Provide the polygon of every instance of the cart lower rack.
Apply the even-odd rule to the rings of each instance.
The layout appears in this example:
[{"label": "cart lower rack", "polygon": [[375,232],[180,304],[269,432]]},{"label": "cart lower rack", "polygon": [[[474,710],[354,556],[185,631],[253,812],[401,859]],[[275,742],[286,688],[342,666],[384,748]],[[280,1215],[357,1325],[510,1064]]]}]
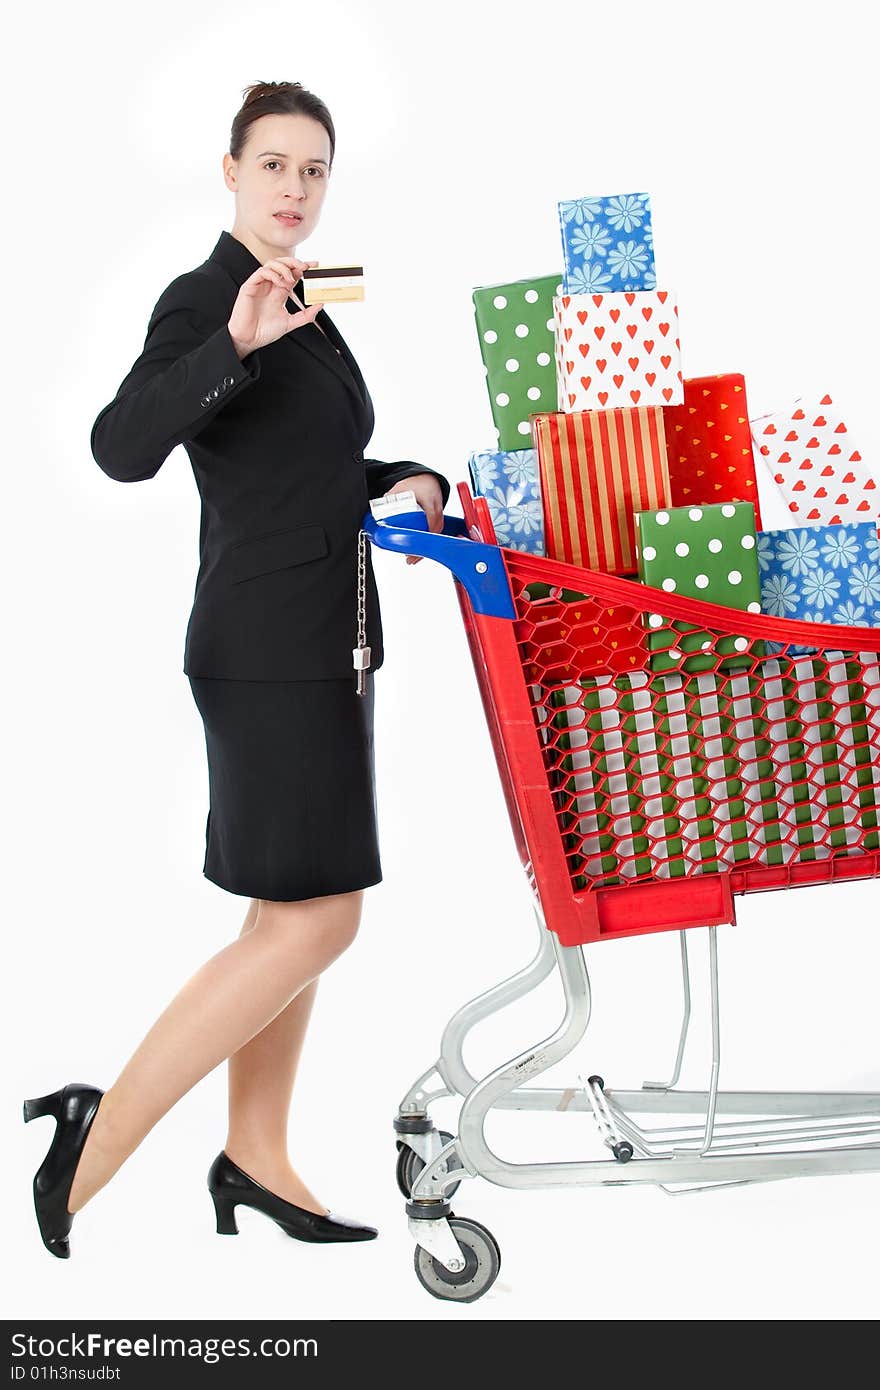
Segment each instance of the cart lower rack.
[{"label": "cart lower rack", "polygon": [[[406,1197],[418,1279],[436,1297],[470,1302],[492,1287],[501,1261],[497,1241],[481,1223],[453,1215],[448,1201],[464,1179],[478,1176],[511,1188],[651,1182],[673,1193],[803,1175],[880,1170],[880,1093],[721,1092],[716,926],[735,922],[735,895],[880,874],[880,629],[811,624],[742,612],[496,545],[486,502],[458,483],[465,518],[444,517],[444,533],[428,533],[423,511],[362,523],[373,545],[430,557],[450,568],[518,853],[529,885],[541,943],[531,964],[457,1011],[445,1029],[437,1062],[405,1093],[396,1118],[399,1186]],[[684,1010],[672,1076],[631,1091],[615,1090],[594,1074],[567,1089],[545,1089],[523,1084],[567,1056],[584,1036],[591,1012],[585,945],[662,930],[679,930]],[[489,1149],[483,1126],[491,1108],[591,1111],[608,1157],[586,1162],[511,1164]],[[558,1031],[481,1079],[469,1074],[461,1056],[465,1035],[475,1024],[536,987],[555,966],[559,971],[567,1007]],[[713,1052],[707,1091],[676,1090],[691,1016],[687,928],[708,928]],[[456,1136],[435,1128],[428,1106],[442,1096],[462,1097]],[[651,1115],[689,1116],[689,1122],[659,1129],[637,1121]]]}]

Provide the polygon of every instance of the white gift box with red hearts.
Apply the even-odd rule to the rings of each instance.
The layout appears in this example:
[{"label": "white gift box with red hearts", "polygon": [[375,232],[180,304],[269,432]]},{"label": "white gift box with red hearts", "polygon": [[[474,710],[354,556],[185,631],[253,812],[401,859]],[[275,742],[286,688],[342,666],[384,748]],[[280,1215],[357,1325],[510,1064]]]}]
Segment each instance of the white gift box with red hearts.
[{"label": "white gift box with red hearts", "polygon": [[678,312],[673,293],[667,289],[623,292],[566,294],[553,297],[558,410],[568,412],[623,407],[665,406],[684,403],[680,350]]},{"label": "white gift box with red hearts", "polygon": [[823,525],[880,519],[880,471],[865,464],[844,423],[833,408],[832,398],[826,394],[817,403],[798,398],[789,409],[749,420],[757,457],[761,459],[783,496],[790,512],[800,525]]}]

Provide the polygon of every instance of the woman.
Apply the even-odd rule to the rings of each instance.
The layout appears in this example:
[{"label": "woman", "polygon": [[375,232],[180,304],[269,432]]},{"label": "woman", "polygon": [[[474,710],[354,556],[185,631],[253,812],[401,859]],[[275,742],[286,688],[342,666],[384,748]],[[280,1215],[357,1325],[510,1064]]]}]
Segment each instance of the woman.
[{"label": "woman", "polygon": [[[209,777],[204,874],[225,890],[251,898],[240,936],[203,965],[175,996],[107,1091],[77,1082],[25,1104],[25,1120],[49,1113],[57,1120],[52,1145],[33,1182],[41,1239],[54,1256],[68,1257],[72,1217],[104,1186],[164,1113],[223,1059],[229,1058],[228,1138],[207,1174],[219,1233],[236,1233],[234,1206],[244,1204],[265,1212],[292,1236],[313,1242],[373,1239],[377,1229],[329,1211],[293,1169],[287,1153],[288,1112],[296,1070],[320,975],[351,942],[359,926],[364,888],[381,881],[373,763],[373,674],[383,661],[381,621],[369,550],[359,559],[359,529],[370,498],[411,487],[433,530],[442,530],[449,480],[411,461],[388,464],[362,455],[375,423],[370,396],[352,354],[320,304],[304,307],[293,290],[308,264],[292,254],[319,220],[335,149],[335,129],[325,104],[297,83],[256,84],[247,89],[223,161],[225,183],[235,196],[235,222],[202,265],[172,280],[153,309],[143,352],[93,426],[90,447],[108,476],[128,482],[151,478],[178,442],[187,448],[202,502],[199,573],[186,637],[184,666],[205,730]],[[352,648],[366,644],[372,651],[359,693]]]}]

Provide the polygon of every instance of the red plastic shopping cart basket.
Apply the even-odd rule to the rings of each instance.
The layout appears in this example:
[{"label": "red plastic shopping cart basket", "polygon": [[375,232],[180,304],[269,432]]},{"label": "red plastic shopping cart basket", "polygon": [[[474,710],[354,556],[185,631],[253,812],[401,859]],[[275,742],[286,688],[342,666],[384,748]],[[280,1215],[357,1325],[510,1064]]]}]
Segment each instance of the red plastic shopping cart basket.
[{"label": "red plastic shopping cart basket", "polygon": [[424,513],[364,520],[364,528],[379,547],[429,555],[451,569],[519,856],[547,923],[566,946],[635,934],[735,922],[734,894],[880,874],[880,629],[808,623],[746,613],[495,544],[487,503],[460,482],[464,520],[446,516],[444,534],[427,533]]}]

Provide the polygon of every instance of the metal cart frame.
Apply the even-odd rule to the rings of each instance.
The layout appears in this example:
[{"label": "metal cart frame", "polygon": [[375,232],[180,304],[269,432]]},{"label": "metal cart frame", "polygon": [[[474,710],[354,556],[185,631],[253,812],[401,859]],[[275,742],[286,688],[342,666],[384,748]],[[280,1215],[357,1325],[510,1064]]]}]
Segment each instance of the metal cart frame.
[{"label": "metal cart frame", "polygon": [[[438,1059],[406,1090],[395,1118],[399,1186],[404,1193],[417,1277],[436,1297],[471,1302],[491,1288],[500,1266],[499,1243],[481,1223],[454,1215],[449,1200],[464,1179],[477,1176],[508,1188],[653,1183],[671,1195],[799,1176],[880,1171],[880,1093],[721,1091],[717,926],[735,923],[734,894],[880,875],[880,668],[880,629],[810,624],[743,613],[496,545],[486,502],[458,483],[465,519],[445,516],[443,533],[430,533],[421,510],[381,521],[365,516],[362,529],[381,548],[430,557],[447,566],[453,576],[517,848],[531,891],[540,941],[531,963],[458,1009],[444,1029]],[[782,651],[777,673],[800,643],[834,655],[833,674],[845,658],[858,665],[862,740],[837,741],[837,829],[803,849],[804,807],[827,801],[830,782],[807,773],[799,806],[791,805],[791,824],[771,853],[763,802],[748,811],[749,847],[722,845],[710,873],[681,854],[676,878],[652,850],[650,866],[615,839],[617,876],[595,869],[601,857],[571,852],[565,831],[583,822],[571,810],[583,802],[570,792],[574,776],[560,779],[561,758],[547,729],[565,727],[569,714],[544,719],[547,692],[559,693],[576,678],[608,672],[627,690],[627,670],[644,673],[652,659],[643,616],[659,611],[671,629],[709,631],[716,672],[736,632],[759,690],[769,640]],[[524,1085],[573,1052],[591,1020],[591,990],[583,947],[604,940],[663,930],[679,930],[684,1011],[670,1080],[643,1083],[641,1090],[614,1090],[595,1074],[566,1089]],[[591,1111],[609,1157],[577,1162],[511,1163],[489,1148],[485,1119],[491,1109]],[[481,1078],[471,1076],[463,1060],[464,1039],[476,1024],[537,987],[555,967],[564,989],[565,1012],[558,1029]],[[691,1003],[687,929],[708,929],[712,1040],[710,1081],[705,1091],[677,1090],[689,1028]],[[614,628],[591,627],[600,637],[564,647],[561,665],[541,650],[527,597],[530,583],[549,587],[548,611],[565,592],[591,598],[595,612],[614,614]],[[428,1111],[433,1100],[454,1096],[462,1099],[456,1136],[436,1129]],[[651,1127],[634,1116],[694,1116],[690,1123]]]}]

